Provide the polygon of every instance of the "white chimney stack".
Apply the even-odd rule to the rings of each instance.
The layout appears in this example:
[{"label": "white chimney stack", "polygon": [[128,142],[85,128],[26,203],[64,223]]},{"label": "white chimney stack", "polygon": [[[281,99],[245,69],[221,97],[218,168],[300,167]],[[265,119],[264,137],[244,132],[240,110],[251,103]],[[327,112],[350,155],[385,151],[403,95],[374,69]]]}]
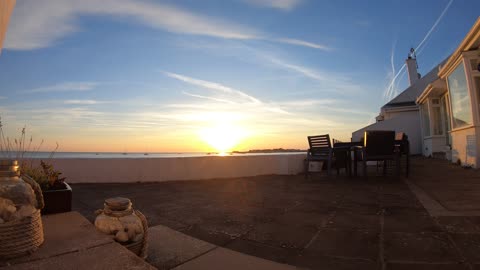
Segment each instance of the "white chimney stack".
[{"label": "white chimney stack", "polygon": [[417,67],[418,67],[416,59],[416,55],[414,50],[413,47],[410,51],[410,53],[406,61],[406,65],[409,79],[410,85],[410,86],[414,84],[420,77],[420,75],[418,72]]}]

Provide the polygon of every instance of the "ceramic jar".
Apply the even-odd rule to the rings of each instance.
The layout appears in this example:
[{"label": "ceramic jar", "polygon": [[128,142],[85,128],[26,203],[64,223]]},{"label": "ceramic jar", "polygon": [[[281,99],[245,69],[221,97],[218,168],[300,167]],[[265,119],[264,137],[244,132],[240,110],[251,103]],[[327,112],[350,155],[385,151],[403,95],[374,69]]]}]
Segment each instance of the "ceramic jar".
[{"label": "ceramic jar", "polygon": [[0,160],[0,224],[16,220],[20,220],[23,218],[33,215],[37,208],[37,200],[33,189],[30,184],[26,183],[19,175],[19,170],[18,161],[14,160]]},{"label": "ceramic jar", "polygon": [[131,201],[127,198],[119,197],[106,199],[104,203],[104,209],[97,211],[97,216],[95,220],[95,227],[100,231],[113,237],[116,241],[126,245],[143,241],[145,233],[141,217],[133,210]]}]

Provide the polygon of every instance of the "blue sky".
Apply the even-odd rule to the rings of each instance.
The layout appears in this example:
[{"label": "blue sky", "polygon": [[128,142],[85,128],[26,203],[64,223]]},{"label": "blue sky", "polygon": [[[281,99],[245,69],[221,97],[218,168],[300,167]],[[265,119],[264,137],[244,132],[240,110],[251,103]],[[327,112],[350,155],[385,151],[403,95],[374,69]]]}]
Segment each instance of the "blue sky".
[{"label": "blue sky", "polygon": [[306,148],[306,135],[330,133],[333,138],[348,140],[353,131],[371,122],[383,104],[407,86],[407,78],[401,69],[410,47],[418,47],[419,73],[425,74],[454,50],[479,16],[480,1],[441,0],[421,1],[346,1],[284,0],[178,1],[116,0],[92,1],[17,0],[0,59],[0,114],[9,134],[15,135],[24,124],[35,138],[42,138],[51,143],[59,142],[61,151],[202,151],[222,148],[239,149],[282,147]]}]

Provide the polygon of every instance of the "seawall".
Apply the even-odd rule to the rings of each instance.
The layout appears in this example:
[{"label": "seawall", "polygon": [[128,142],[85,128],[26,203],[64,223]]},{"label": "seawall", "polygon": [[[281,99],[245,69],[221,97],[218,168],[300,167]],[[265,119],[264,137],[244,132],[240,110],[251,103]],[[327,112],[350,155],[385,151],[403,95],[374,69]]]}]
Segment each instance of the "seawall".
[{"label": "seawall", "polygon": [[56,169],[60,170],[69,183],[119,183],[152,182],[183,180],[198,180],[224,178],[245,177],[263,175],[294,175],[304,172],[304,164],[305,154],[292,154],[289,155],[232,156],[185,157],[173,158],[99,158],[95,159],[77,158],[60,158],[51,160]]}]

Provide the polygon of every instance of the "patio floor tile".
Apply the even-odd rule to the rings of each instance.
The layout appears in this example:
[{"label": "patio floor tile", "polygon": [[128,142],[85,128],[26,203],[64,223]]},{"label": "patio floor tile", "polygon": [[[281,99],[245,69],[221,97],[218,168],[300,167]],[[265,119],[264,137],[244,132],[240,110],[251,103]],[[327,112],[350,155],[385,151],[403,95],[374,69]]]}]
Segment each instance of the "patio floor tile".
[{"label": "patio floor tile", "polygon": [[466,258],[469,262],[474,263],[480,263],[480,235],[478,234],[452,234],[452,238],[453,240]]},{"label": "patio floor tile", "polygon": [[447,262],[454,263],[460,262],[461,258],[457,255],[456,251],[445,233],[385,233],[385,253],[386,261],[392,262],[399,261],[403,261],[425,263],[443,263]]},{"label": "patio floor tile", "polygon": [[348,230],[367,230],[376,232],[380,231],[380,215],[373,215],[357,214],[353,213],[349,214],[341,212],[339,212],[329,221],[326,227],[328,228],[332,228]]},{"label": "patio floor tile", "polygon": [[296,227],[275,223],[265,223],[263,224],[258,224],[244,237],[247,239],[258,242],[268,245],[277,247],[298,249],[306,246],[318,230],[315,226],[296,226]]},{"label": "patio floor tile", "polygon": [[441,227],[437,225],[435,221],[432,217],[424,215],[412,215],[401,214],[397,215],[384,215],[384,231],[387,232],[442,232]]},{"label": "patio floor tile", "polygon": [[377,262],[379,254],[379,236],[377,232],[359,231],[340,230],[330,229],[326,229],[320,231],[315,239],[305,251],[305,254],[316,255],[314,254],[334,257],[358,259],[364,259]]}]

